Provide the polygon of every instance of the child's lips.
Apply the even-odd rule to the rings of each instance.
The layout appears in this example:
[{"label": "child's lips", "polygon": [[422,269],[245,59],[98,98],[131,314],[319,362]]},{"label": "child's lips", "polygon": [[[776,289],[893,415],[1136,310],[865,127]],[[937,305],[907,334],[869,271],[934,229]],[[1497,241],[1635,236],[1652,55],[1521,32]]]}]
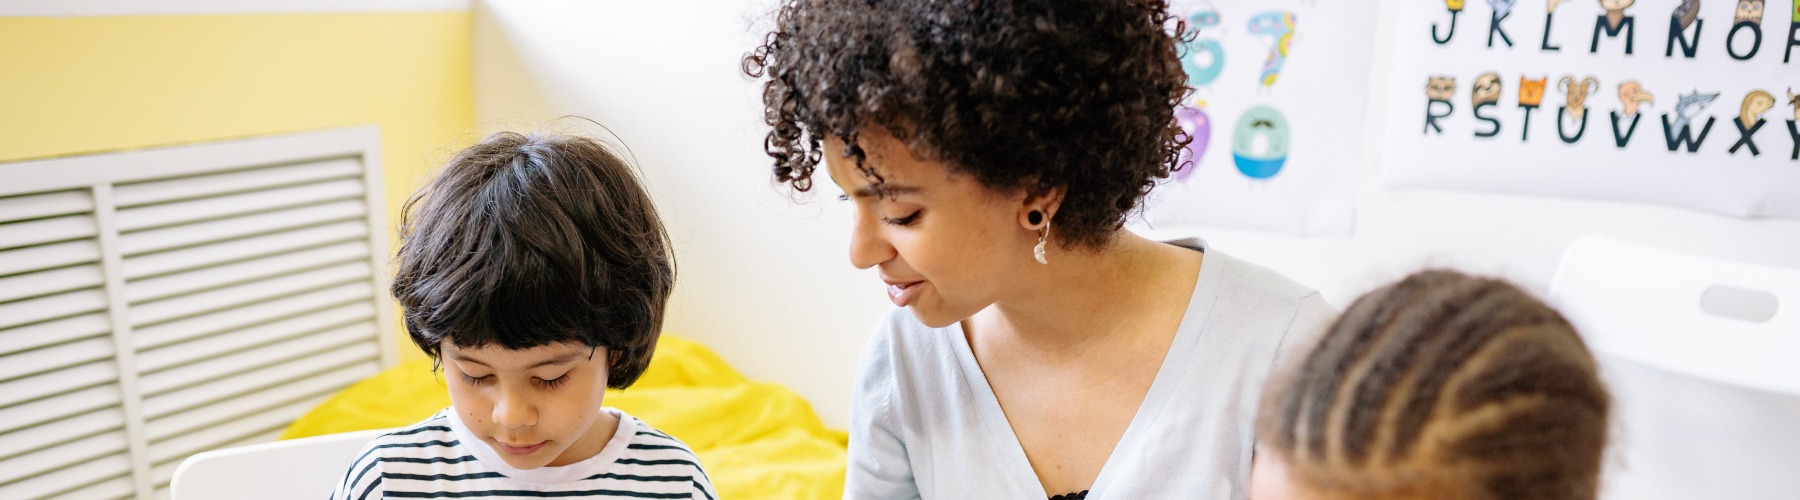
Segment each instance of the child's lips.
[{"label": "child's lips", "polygon": [[505,453],[512,455],[520,456],[532,454],[542,448],[548,441],[541,441],[534,444],[526,445],[513,445],[496,441],[497,447]]}]

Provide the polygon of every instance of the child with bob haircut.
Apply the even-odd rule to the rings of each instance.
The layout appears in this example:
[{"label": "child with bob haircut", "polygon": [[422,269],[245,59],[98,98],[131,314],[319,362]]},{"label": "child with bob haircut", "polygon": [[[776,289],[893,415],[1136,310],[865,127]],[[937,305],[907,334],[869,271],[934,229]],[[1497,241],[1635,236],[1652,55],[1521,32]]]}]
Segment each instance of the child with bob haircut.
[{"label": "child with bob haircut", "polygon": [[717,497],[696,456],[683,443],[602,402],[606,388],[627,388],[648,368],[676,271],[670,241],[649,197],[628,165],[594,140],[570,135],[500,132],[457,154],[426,187],[407,202],[402,217],[398,271],[391,291],[403,307],[410,337],[444,372],[452,406],[413,426],[380,436],[363,448],[332,498],[610,496],[713,499]]},{"label": "child with bob haircut", "polygon": [[1611,401],[1597,374],[1596,361],[1571,325],[1557,312],[1508,283],[1446,271],[1426,271],[1357,300],[1286,380],[1271,383],[1265,397],[1251,492],[1252,500],[1413,499],[1476,500],[1590,500],[1596,498]]}]

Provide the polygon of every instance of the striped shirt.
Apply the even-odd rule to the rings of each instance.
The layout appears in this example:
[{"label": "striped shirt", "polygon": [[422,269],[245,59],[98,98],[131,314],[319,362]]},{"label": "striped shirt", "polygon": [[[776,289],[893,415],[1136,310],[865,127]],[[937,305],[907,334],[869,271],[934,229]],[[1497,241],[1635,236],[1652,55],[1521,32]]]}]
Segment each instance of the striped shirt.
[{"label": "striped shirt", "polygon": [[682,442],[615,408],[600,409],[619,417],[618,429],[598,455],[570,465],[523,470],[508,466],[492,448],[468,431],[448,408],[417,424],[380,436],[364,447],[331,497],[335,500],[358,500],[382,498],[579,497],[716,500],[716,495],[696,456]]}]

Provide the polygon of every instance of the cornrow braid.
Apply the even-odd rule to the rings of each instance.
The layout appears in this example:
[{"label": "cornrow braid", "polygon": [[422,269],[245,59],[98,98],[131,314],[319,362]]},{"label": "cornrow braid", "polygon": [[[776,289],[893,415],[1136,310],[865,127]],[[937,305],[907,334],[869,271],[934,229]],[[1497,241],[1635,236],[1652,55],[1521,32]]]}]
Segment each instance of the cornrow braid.
[{"label": "cornrow braid", "polygon": [[1595,499],[1611,399],[1597,376],[1596,362],[1571,325],[1554,310],[1507,282],[1436,270],[1422,272],[1360,298],[1350,307],[1303,362],[1267,393],[1259,426],[1260,451],[1277,453],[1295,477],[1317,489],[1366,496],[1415,496],[1468,499]]}]

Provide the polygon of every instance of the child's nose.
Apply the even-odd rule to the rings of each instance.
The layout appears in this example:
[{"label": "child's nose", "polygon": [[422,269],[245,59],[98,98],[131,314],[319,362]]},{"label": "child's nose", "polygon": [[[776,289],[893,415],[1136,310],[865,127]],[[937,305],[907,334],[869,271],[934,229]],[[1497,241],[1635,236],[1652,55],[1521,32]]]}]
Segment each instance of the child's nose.
[{"label": "child's nose", "polygon": [[867,269],[893,258],[895,254],[894,248],[879,234],[879,221],[869,220],[875,218],[870,215],[859,213],[850,240],[849,256],[853,266],[859,269]]},{"label": "child's nose", "polygon": [[503,394],[495,403],[492,418],[495,423],[507,428],[520,428],[535,424],[535,411],[524,398],[509,394]]}]

